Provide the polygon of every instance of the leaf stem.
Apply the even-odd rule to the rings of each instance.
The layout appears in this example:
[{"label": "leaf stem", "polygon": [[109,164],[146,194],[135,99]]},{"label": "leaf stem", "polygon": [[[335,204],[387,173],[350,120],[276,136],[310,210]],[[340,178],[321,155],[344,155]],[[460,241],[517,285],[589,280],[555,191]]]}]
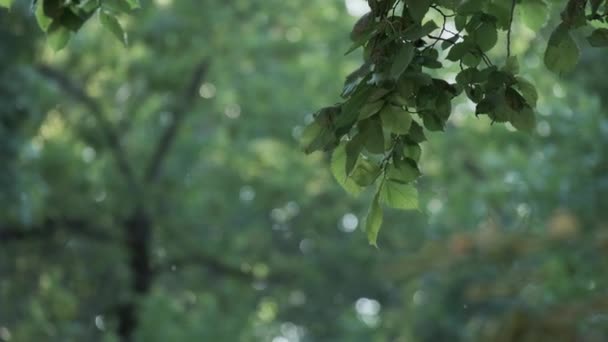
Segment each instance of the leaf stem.
[{"label": "leaf stem", "polygon": [[512,27],[514,16],[515,9],[516,5],[516,0],[512,0],[511,6],[510,13],[509,25],[507,33],[507,57],[511,57],[511,39]]}]

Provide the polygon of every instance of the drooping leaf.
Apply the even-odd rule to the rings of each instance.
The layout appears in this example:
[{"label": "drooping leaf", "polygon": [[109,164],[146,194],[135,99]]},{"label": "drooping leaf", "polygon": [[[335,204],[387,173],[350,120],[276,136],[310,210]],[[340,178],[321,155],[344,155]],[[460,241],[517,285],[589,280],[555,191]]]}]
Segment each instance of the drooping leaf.
[{"label": "drooping leaf", "polygon": [[384,105],[385,104],[384,100],[379,100],[374,102],[365,104],[361,109],[360,114],[359,112],[358,120],[363,120],[368,118],[374,115],[380,111]]},{"label": "drooping leaf", "polygon": [[418,209],[418,193],[416,188],[410,184],[405,184],[398,182],[389,180],[384,182],[380,192],[380,198],[381,202],[392,208],[399,209]]},{"label": "drooping leaf", "polygon": [[521,131],[529,133],[533,131],[536,127],[536,121],[534,112],[531,107],[525,106],[521,111],[511,114],[510,123],[516,128]]},{"label": "drooping leaf", "polygon": [[535,109],[538,99],[538,94],[535,86],[531,83],[525,79],[521,77],[516,77],[517,82],[515,85],[519,90],[529,106]]},{"label": "drooping leaf", "polygon": [[395,56],[392,64],[390,73],[393,79],[398,79],[401,75],[407,68],[409,66],[415,55],[415,47],[410,43],[404,43],[399,50]]},{"label": "drooping leaf", "polygon": [[109,31],[120,41],[126,46],[128,43],[127,36],[122,27],[116,18],[112,15],[105,11],[100,11],[99,15],[100,23]]},{"label": "drooping leaf", "polygon": [[42,31],[47,32],[47,31],[50,26],[52,22],[52,19],[46,16],[43,9],[44,3],[45,0],[39,0],[39,2],[36,7],[35,12],[35,16],[38,24]]},{"label": "drooping leaf", "polygon": [[328,128],[321,125],[321,123],[315,120],[304,128],[301,135],[300,140],[300,144],[303,149],[305,153],[309,154],[315,151],[323,149],[326,146],[334,139],[332,138],[333,134]]},{"label": "drooping leaf", "polygon": [[350,175],[358,160],[360,156],[362,150],[365,137],[360,134],[356,134],[351,140],[347,142],[345,147],[346,155],[345,174]]},{"label": "drooping leaf", "polygon": [[360,186],[355,183],[353,179],[348,176],[346,172],[346,166],[347,156],[345,146],[344,144],[341,144],[333,151],[330,168],[333,175],[337,182],[349,193],[356,196],[361,193],[362,189]]},{"label": "drooping leaf", "polygon": [[383,211],[380,205],[379,196],[380,191],[379,189],[372,201],[366,219],[365,226],[365,230],[368,238],[368,242],[373,246],[377,247],[377,237],[381,227],[383,219]]},{"label": "drooping leaf", "polygon": [[548,69],[558,74],[561,74],[573,70],[577,63],[580,55],[579,49],[576,43],[570,34],[569,30],[565,24],[560,24],[553,32],[549,40],[547,48],[545,52],[544,62]]}]

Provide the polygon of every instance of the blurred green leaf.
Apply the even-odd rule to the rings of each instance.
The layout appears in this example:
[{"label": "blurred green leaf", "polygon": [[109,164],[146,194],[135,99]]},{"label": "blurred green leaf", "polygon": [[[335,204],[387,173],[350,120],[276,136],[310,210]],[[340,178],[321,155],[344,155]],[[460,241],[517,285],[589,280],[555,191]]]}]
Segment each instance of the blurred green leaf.
[{"label": "blurred green leaf", "polygon": [[122,27],[116,18],[111,14],[105,11],[100,11],[99,14],[100,23],[109,31],[120,41],[126,46],[128,45],[128,41],[127,36]]}]

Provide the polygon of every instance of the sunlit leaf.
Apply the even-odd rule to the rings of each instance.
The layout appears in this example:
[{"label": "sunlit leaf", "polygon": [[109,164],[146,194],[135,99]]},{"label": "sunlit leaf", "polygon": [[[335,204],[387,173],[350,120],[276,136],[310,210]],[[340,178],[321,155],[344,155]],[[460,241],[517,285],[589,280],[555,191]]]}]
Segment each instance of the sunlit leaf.
[{"label": "sunlit leaf", "polygon": [[381,202],[392,208],[399,209],[416,209],[419,207],[418,200],[418,193],[416,188],[413,185],[389,180],[384,182],[380,192],[380,198]]}]

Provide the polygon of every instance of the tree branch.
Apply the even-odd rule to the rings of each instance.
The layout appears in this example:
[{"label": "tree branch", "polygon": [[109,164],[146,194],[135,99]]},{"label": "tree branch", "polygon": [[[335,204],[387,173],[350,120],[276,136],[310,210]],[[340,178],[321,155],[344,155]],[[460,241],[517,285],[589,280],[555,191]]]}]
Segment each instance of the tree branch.
[{"label": "tree branch", "polygon": [[88,109],[98,122],[100,126],[107,144],[111,150],[116,161],[119,170],[127,182],[131,190],[139,194],[139,187],[127,157],[120,144],[120,139],[111,123],[105,116],[101,107],[98,102],[85,92],[84,87],[77,84],[72,80],[63,72],[47,65],[39,65],[35,68],[40,74],[50,80],[54,81],[60,88],[74,99],[82,104]]},{"label": "tree branch", "polygon": [[153,153],[145,173],[145,182],[154,183],[158,178],[163,162],[166,157],[167,153],[176,137],[178,129],[183,121],[186,112],[192,105],[197,96],[200,85],[206,76],[210,63],[208,59],[204,59],[197,67],[194,72],[190,82],[184,92],[182,99],[173,112],[172,120],[163,133]]},{"label": "tree branch", "polygon": [[93,229],[84,221],[73,219],[67,219],[59,220],[47,218],[39,226],[23,227],[4,227],[0,226],[0,243],[16,242],[36,240],[45,240],[52,237],[63,230],[79,235],[99,241],[108,242],[113,242],[117,240],[114,237],[104,232]]},{"label": "tree branch", "polygon": [[249,282],[258,280],[261,281],[268,281],[276,283],[282,283],[291,278],[290,275],[285,272],[271,271],[266,277],[257,277],[252,271],[243,269],[237,266],[226,263],[210,255],[198,254],[195,255],[180,257],[162,262],[162,266],[157,269],[157,272],[164,272],[171,271],[175,268],[179,268],[196,266],[203,267],[212,273],[222,276],[225,276],[240,280]]}]

